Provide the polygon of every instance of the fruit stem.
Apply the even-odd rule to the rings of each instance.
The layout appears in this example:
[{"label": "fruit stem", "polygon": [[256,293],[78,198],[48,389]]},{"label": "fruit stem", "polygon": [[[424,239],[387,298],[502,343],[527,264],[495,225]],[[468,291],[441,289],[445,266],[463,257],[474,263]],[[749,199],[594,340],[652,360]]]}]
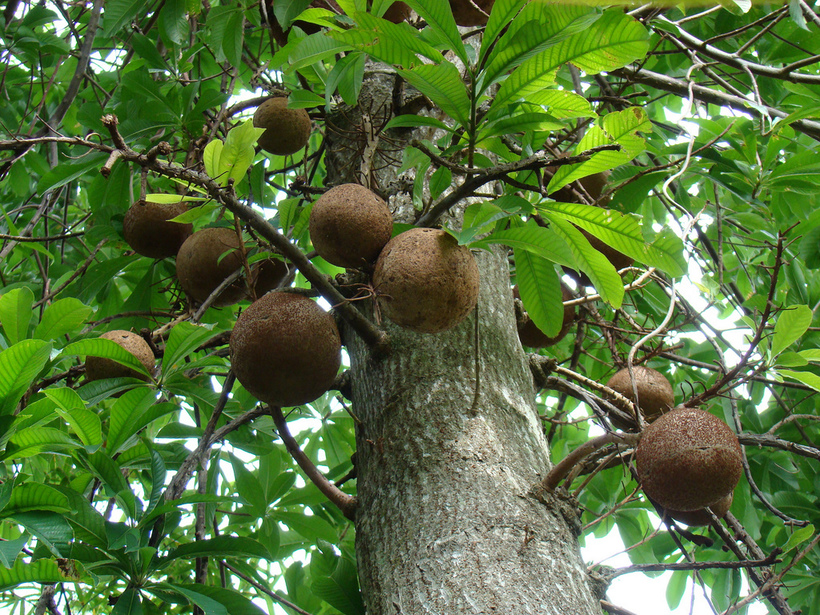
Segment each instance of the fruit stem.
[{"label": "fruit stem", "polygon": [[611,432],[592,439],[581,445],[568,454],[563,460],[553,467],[535,491],[554,491],[560,482],[568,475],[572,468],[592,453],[609,444],[624,444],[630,446],[634,446],[639,442],[640,434],[631,434]]}]

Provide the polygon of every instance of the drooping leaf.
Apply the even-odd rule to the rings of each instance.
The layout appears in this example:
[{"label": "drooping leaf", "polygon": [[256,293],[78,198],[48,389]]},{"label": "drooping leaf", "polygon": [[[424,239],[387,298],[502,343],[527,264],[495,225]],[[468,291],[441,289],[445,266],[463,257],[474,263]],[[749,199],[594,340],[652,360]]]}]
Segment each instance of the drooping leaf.
[{"label": "drooping leaf", "polygon": [[409,0],[405,2],[428,24],[444,44],[458,56],[464,63],[468,63],[468,57],[466,49],[460,35],[451,10],[447,4],[438,0]]},{"label": "drooping leaf", "polygon": [[470,244],[470,248],[481,248],[493,244],[501,244],[517,249],[525,250],[564,266],[574,269],[578,269],[578,265],[567,243],[550,228],[539,226],[534,220],[530,220],[524,226],[493,232],[490,236]]},{"label": "drooping leaf", "polygon": [[0,517],[6,517],[13,516],[19,513],[36,510],[63,513],[70,511],[68,499],[57,490],[45,484],[33,482],[15,484],[8,503],[0,512]]},{"label": "drooping leaf", "polygon": [[584,229],[618,251],[638,261],[660,269],[672,277],[678,277],[687,270],[687,265],[683,252],[683,244],[676,236],[662,233],[651,245],[644,242],[643,233],[638,222],[634,217],[610,210],[578,203],[551,203],[544,206],[544,210],[554,213]]},{"label": "drooping leaf", "polygon": [[47,341],[55,341],[67,335],[77,332],[85,323],[94,310],[73,297],[67,297],[56,301],[46,307],[40,322],[35,329],[34,337]]},{"label": "drooping leaf", "polygon": [[525,250],[514,250],[516,269],[516,279],[521,299],[529,316],[537,328],[550,337],[558,336],[563,324],[564,313],[560,281],[556,272],[554,263]]},{"label": "drooping leaf", "polygon": [[61,354],[71,356],[92,356],[110,359],[133,369],[148,376],[151,376],[136,356],[126,350],[118,344],[110,340],[102,338],[95,338],[76,341],[69,344],[61,351]]},{"label": "drooping leaf", "polygon": [[114,404],[110,412],[106,449],[111,456],[120,452],[125,444],[142,429],[154,421],[178,409],[173,403],[157,403],[155,392],[151,389],[144,387],[127,390]]},{"label": "drooping leaf", "polygon": [[34,293],[27,287],[13,289],[0,296],[0,318],[6,337],[10,344],[15,344],[28,337],[28,328],[32,314],[32,305],[34,301]]},{"label": "drooping leaf", "polygon": [[10,438],[5,449],[0,457],[0,459],[20,460],[47,452],[53,454],[68,454],[73,450],[80,447],[80,443],[76,441],[63,431],[51,427],[35,426],[17,430]]},{"label": "drooping leaf", "polygon": [[51,559],[40,559],[35,561],[17,560],[11,568],[0,567],[0,590],[11,589],[26,583],[52,584],[75,580],[78,578],[69,574],[69,569],[60,567],[56,561]]},{"label": "drooping leaf", "polygon": [[50,511],[33,510],[16,513],[9,518],[21,525],[55,556],[60,557],[68,557],[70,553],[70,544],[73,538],[73,533],[71,527],[63,514]]},{"label": "drooping leaf", "polygon": [[250,538],[224,535],[219,537],[184,544],[171,551],[165,556],[159,559],[158,566],[163,566],[177,559],[190,559],[198,557],[217,557],[221,558],[230,557],[268,559],[270,555],[267,550],[257,541]]},{"label": "drooping leaf", "polygon": [[43,368],[48,360],[52,345],[41,340],[25,339],[10,347],[0,353],[0,415],[12,412],[22,396],[31,385],[33,380]]},{"label": "drooping leaf", "polygon": [[771,343],[771,357],[774,358],[793,343],[802,337],[812,323],[813,315],[811,308],[805,305],[799,305],[795,306],[791,306],[779,313],[774,329],[774,333]]},{"label": "drooping leaf", "polygon": [[139,591],[130,587],[117,597],[117,601],[114,607],[111,611],[111,615],[142,615],[143,609]]},{"label": "drooping leaf", "polygon": [[45,391],[46,396],[58,406],[57,411],[71,426],[84,445],[89,446],[102,444],[102,428],[99,416],[87,408],[83,400],[73,389],[65,388],[52,388]]},{"label": "drooping leaf", "polygon": [[399,74],[413,86],[429,98],[446,113],[465,127],[469,123],[470,109],[470,100],[466,88],[456,67],[450,63],[423,65],[407,70],[398,70]]}]

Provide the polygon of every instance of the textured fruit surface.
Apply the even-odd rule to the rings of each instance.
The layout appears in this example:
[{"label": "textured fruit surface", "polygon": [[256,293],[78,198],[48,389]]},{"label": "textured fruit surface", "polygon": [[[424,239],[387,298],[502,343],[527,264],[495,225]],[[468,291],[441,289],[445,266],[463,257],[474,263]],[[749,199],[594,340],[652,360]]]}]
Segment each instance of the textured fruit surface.
[{"label": "textured fruit surface", "polygon": [[[563,319],[561,328],[558,334],[552,337],[548,336],[538,328],[532,320],[528,320],[523,326],[518,327],[518,332],[519,338],[523,346],[534,348],[544,348],[555,344],[561,340],[570,330],[575,320],[576,314],[575,306],[565,306],[563,310]],[[562,301],[568,301],[574,298],[570,289],[562,284]],[[517,285],[514,289],[514,297],[521,299]]]},{"label": "textured fruit surface", "polygon": [[310,236],[316,250],[322,258],[335,265],[348,268],[358,268],[373,262],[390,239],[392,234],[393,222],[391,212],[383,199],[368,189],[358,184],[343,184],[330,189],[317,200],[311,211],[309,223]]},{"label": "textured fruit surface", "polygon": [[[707,526],[711,524],[711,514],[704,508],[693,511],[684,511],[666,510],[665,513],[673,519],[689,526]],[[721,518],[726,515],[730,508],[733,500],[733,493],[730,494],[709,507],[717,518]]]},{"label": "textured fruit surface", "polygon": [[[155,367],[155,357],[148,343],[138,334],[123,330],[112,330],[101,335],[101,339],[107,339],[115,342],[137,358],[149,373],[153,374]],[[85,364],[87,381],[91,381],[108,378],[131,377],[143,380],[149,380],[146,376],[134,370],[111,359],[100,357],[88,356]]]},{"label": "textured fruit surface", "polygon": [[457,25],[462,26],[479,26],[484,25],[488,22],[488,17],[495,0],[449,0],[451,9]]},{"label": "textured fruit surface", "polygon": [[258,142],[262,149],[276,155],[291,155],[306,146],[311,133],[311,122],[306,109],[287,109],[288,100],[282,96],[265,100],[257,109],[253,118],[253,126],[266,129],[264,133],[259,137]]},{"label": "textured fruit surface", "polygon": [[341,362],[341,346],[339,333],[332,316],[310,299],[293,293],[271,292],[253,303],[238,318],[230,339],[230,354],[232,370],[246,389],[260,401],[277,406],[291,406],[311,402],[327,391],[336,377]]},{"label": "textured fruit surface", "polygon": [[[197,301],[202,302],[230,275],[241,267],[240,242],[234,230],[226,228],[205,228],[194,233],[183,243],[177,255],[176,262],[177,276],[184,290]],[[223,290],[212,304],[214,306],[226,306],[236,303],[245,296],[245,282],[240,279]]]},{"label": "textured fruit surface", "polygon": [[415,228],[398,235],[389,241],[378,258],[373,277],[373,285],[378,295],[381,312],[398,325],[418,332],[435,333],[454,327],[464,319],[476,305],[479,291],[479,276],[477,263],[467,246],[459,246],[455,239],[443,230],[427,228]]},{"label": "textured fruit surface", "polygon": [[280,258],[271,257],[251,264],[251,278],[253,287],[257,298],[278,287],[288,275],[289,271],[287,264]]},{"label": "textured fruit surface", "polygon": [[[651,422],[674,406],[674,392],[671,385],[666,377],[656,370],[643,366],[633,366],[633,374],[638,388],[638,403],[642,415],[647,422]],[[609,380],[606,385],[635,403],[635,397],[628,369],[624,368],[615,373]],[[613,423],[622,430],[627,428],[619,421],[614,418]]]},{"label": "textured fruit surface", "polygon": [[183,202],[168,204],[164,204],[142,201],[138,201],[129,208],[125,215],[123,223],[123,232],[125,240],[134,251],[141,255],[157,259],[175,256],[183,242],[192,232],[192,225],[167,221],[187,211],[187,205]]},{"label": "textured fruit surface", "polygon": [[742,473],[741,450],[737,437],[723,421],[711,414],[700,409],[679,407],[663,415],[645,428],[636,451],[637,470],[645,493],[664,508],[680,511],[694,511],[714,504],[732,492],[737,484]]}]

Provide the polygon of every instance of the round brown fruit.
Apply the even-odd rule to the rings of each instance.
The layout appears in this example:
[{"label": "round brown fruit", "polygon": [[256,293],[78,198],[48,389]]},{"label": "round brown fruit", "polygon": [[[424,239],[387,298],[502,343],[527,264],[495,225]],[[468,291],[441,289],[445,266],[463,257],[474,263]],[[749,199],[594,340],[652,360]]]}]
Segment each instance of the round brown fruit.
[{"label": "round brown fruit", "polygon": [[482,26],[486,24],[495,0],[449,0],[450,6],[457,25],[466,27],[469,26]]},{"label": "round brown fruit", "polygon": [[254,289],[255,295],[258,298],[276,288],[286,279],[289,273],[289,269],[286,263],[280,258],[271,257],[254,263],[250,266],[251,274],[251,285]]},{"label": "round brown fruit", "polygon": [[443,230],[428,228],[414,228],[398,235],[389,241],[382,251],[376,263],[373,280],[382,313],[395,323],[416,332],[435,333],[450,329],[462,321],[477,304],[479,285],[478,265],[467,246],[459,246],[456,239]]},{"label": "round brown fruit", "polygon": [[[204,302],[219,285],[229,276],[238,270],[242,265],[240,242],[234,230],[227,228],[205,228],[194,233],[183,243],[177,255],[176,262],[177,277],[184,290],[197,301]],[[216,307],[231,305],[241,300],[245,295],[245,282],[240,279],[225,288],[211,304]]]},{"label": "round brown fruit", "polygon": [[290,155],[302,149],[308,142],[311,132],[311,121],[306,109],[289,109],[287,97],[274,97],[266,100],[257,109],[253,118],[253,126],[260,128],[265,128],[265,132],[258,139],[259,146],[266,151],[275,155]]},{"label": "round brown fruit", "polygon": [[341,346],[339,333],[333,317],[312,300],[301,295],[285,292],[271,292],[250,305],[238,318],[230,339],[230,355],[232,369],[237,378],[249,392],[262,402],[277,406],[294,406],[312,401],[327,391],[336,377],[341,362]]},{"label": "round brown fruit", "polygon": [[[138,334],[123,330],[113,330],[102,334],[101,338],[113,341],[130,353],[135,356],[150,374],[154,374],[155,364],[155,358],[152,350],[148,343]],[[112,359],[102,357],[88,356],[85,363],[85,372],[87,381],[92,381],[109,378],[130,377],[148,381],[149,377]]]},{"label": "round brown fruit", "polygon": [[[642,416],[648,422],[652,422],[662,414],[671,410],[674,405],[674,392],[671,385],[666,377],[656,370],[639,365],[633,367],[633,374],[636,382],[639,408]],[[615,373],[605,385],[635,403],[635,397],[628,369],[624,368]],[[634,425],[624,425],[620,420],[613,418],[612,423],[621,430],[634,429]]]},{"label": "round brown fruit", "polygon": [[138,254],[152,258],[160,259],[175,256],[181,245],[192,232],[192,224],[169,222],[169,220],[187,211],[187,204],[181,201],[177,203],[163,204],[140,200],[133,204],[126,212],[123,223],[123,232],[126,243]]},{"label": "round brown fruit", "polygon": [[311,210],[309,224],[310,235],[314,247],[320,256],[332,264],[347,268],[359,268],[373,262],[391,238],[393,223],[391,212],[383,199],[368,189],[360,185],[350,183],[333,187],[320,197]]},{"label": "round brown fruit", "polygon": [[644,429],[636,452],[637,472],[646,495],[664,508],[679,511],[694,511],[715,504],[733,491],[742,473],[741,450],[737,437],[723,421],[708,412],[695,408],[678,407],[660,417]]},{"label": "round brown fruit", "polygon": [[[694,511],[685,511],[665,510],[665,514],[669,517],[675,520],[690,526],[706,526],[711,525],[712,518],[707,510],[704,508]],[[733,500],[733,493],[730,494],[709,507],[716,517],[720,519],[726,515],[730,508]]]},{"label": "round brown fruit", "polygon": [[[539,329],[532,320],[528,319],[524,325],[518,328],[518,332],[519,338],[523,346],[534,348],[544,348],[558,343],[568,332],[571,328],[576,318],[576,311],[574,306],[564,306],[562,326],[558,334],[552,337],[548,336]],[[562,301],[568,301],[574,298],[569,288],[562,284]],[[518,285],[513,290],[515,297],[520,299]]]}]

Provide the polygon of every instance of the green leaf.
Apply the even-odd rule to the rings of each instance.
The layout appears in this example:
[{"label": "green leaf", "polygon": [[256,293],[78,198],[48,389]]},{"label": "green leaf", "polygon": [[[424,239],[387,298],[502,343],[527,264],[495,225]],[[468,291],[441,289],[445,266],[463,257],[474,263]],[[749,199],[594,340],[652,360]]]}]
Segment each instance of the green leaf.
[{"label": "green leaf", "polygon": [[470,110],[470,100],[466,88],[456,67],[449,62],[437,65],[422,65],[409,70],[398,70],[399,74],[413,86],[425,95],[451,117],[465,127],[469,122]]},{"label": "green leaf", "polygon": [[497,221],[507,218],[509,214],[492,201],[484,201],[479,203],[475,203],[467,207],[464,214],[462,222],[462,229],[460,233],[456,233],[460,245],[466,245],[473,241],[476,235],[491,232]]},{"label": "green leaf", "polygon": [[66,454],[79,447],[80,443],[74,440],[63,431],[49,427],[35,426],[16,431],[9,441],[0,459],[19,460],[39,455],[45,452],[52,454]]},{"label": "green leaf", "polygon": [[130,353],[117,343],[107,339],[101,338],[80,340],[69,344],[61,351],[61,354],[71,356],[92,356],[111,359],[131,368],[140,373],[153,377],[145,368],[136,356]]},{"label": "green leaf", "polygon": [[47,559],[41,559],[32,561],[17,560],[11,568],[0,567],[0,590],[6,590],[13,589],[21,585],[30,583],[47,584],[52,584],[76,580],[78,578],[64,572],[55,560]]},{"label": "green leaf", "polygon": [[526,5],[528,0],[496,0],[492,7],[488,21],[485,27],[484,34],[482,38],[479,56],[479,65],[485,65],[485,59],[490,51],[498,44],[497,40],[503,31],[508,29],[516,14]]},{"label": "green leaf", "polygon": [[68,499],[56,489],[41,483],[25,483],[14,485],[9,501],[0,513],[0,517],[8,517],[20,513],[35,510],[63,513],[70,511]]},{"label": "green leaf", "polygon": [[328,76],[325,93],[325,102],[327,106],[331,105],[334,92],[338,91],[345,103],[350,106],[356,106],[363,81],[366,57],[365,53],[354,52],[349,54],[336,63]]},{"label": "green leaf", "polygon": [[798,354],[802,357],[807,361],[812,362],[820,362],[820,349],[809,349],[805,350],[801,350]]},{"label": "green leaf", "polygon": [[425,21],[447,48],[451,49],[465,65],[469,63],[468,55],[449,5],[441,0],[407,0],[406,3]]},{"label": "green leaf", "polygon": [[111,456],[121,452],[124,446],[134,435],[154,421],[178,409],[177,405],[170,403],[157,403],[155,392],[151,388],[141,387],[126,391],[114,404],[110,412],[109,427],[106,444],[106,449]]},{"label": "green leaf", "polygon": [[51,388],[44,391],[46,396],[58,406],[57,411],[64,420],[66,420],[85,446],[94,446],[102,443],[102,430],[99,416],[86,408],[85,402],[73,389],[65,388]]},{"label": "green leaf", "polygon": [[333,551],[332,547],[328,544],[320,553],[311,554],[310,574],[311,580],[310,586],[313,593],[325,601],[345,615],[364,615],[365,609],[358,583],[357,571],[354,562],[345,555],[337,556]]},{"label": "green leaf", "polygon": [[564,128],[564,124],[549,114],[541,112],[525,112],[487,122],[482,124],[477,137],[479,141],[495,136],[518,133],[526,133],[538,131],[552,131]]},{"label": "green leaf", "polygon": [[808,371],[797,371],[780,369],[776,371],[783,376],[787,377],[802,383],[812,388],[817,391],[820,391],[820,376]]},{"label": "green leaf", "polygon": [[650,244],[645,243],[640,225],[634,217],[610,210],[584,204],[555,202],[543,205],[543,210],[551,215],[557,214],[602,240],[606,244],[638,261],[660,269],[672,277],[679,277],[688,270],[681,240],[671,233],[661,234]]},{"label": "green leaf", "polygon": [[293,49],[290,53],[289,62],[292,69],[299,69],[314,65],[334,56],[338,53],[351,50],[350,46],[336,41],[322,32],[319,32],[308,36],[301,40]]},{"label": "green leaf", "polygon": [[183,360],[209,339],[220,332],[207,325],[197,325],[187,322],[181,322],[174,326],[171,330],[162,360],[162,373],[166,377],[185,367]]},{"label": "green leaf", "polygon": [[555,232],[567,242],[580,269],[587,274],[603,300],[617,309],[621,306],[624,294],[623,282],[612,264],[602,253],[592,247],[579,230],[566,220],[551,213],[546,215],[553,224]]},{"label": "green leaf", "polygon": [[182,596],[187,599],[190,603],[199,607],[203,611],[204,615],[229,615],[227,608],[219,602],[203,594],[188,587],[195,587],[199,590],[199,587],[193,585],[187,586],[165,583],[160,585]]},{"label": "green leaf", "polygon": [[34,337],[47,341],[55,341],[66,335],[74,334],[85,324],[88,317],[92,314],[94,310],[77,299],[72,297],[58,300],[46,307],[41,320],[34,331]]},{"label": "green leaf", "polygon": [[111,615],[142,615],[143,609],[139,591],[129,587],[123,593],[118,596],[116,603],[111,611]]},{"label": "green leaf", "polygon": [[[203,202],[209,200],[208,197],[199,197],[187,195],[182,195],[163,193],[151,193],[146,194],[145,201],[160,204],[175,204],[181,202]],[[218,143],[222,146],[222,141],[218,140],[214,140],[206,146],[206,151],[212,143]],[[186,214],[173,218],[174,221],[188,221],[180,219]],[[196,190],[197,188],[192,186],[190,190]]]},{"label": "green leaf", "polygon": [[212,557],[223,558],[228,557],[269,559],[270,555],[265,547],[257,541],[249,538],[223,535],[215,538],[187,543],[182,545],[168,553],[165,557],[159,559],[158,566],[164,566],[178,559],[192,559],[198,557]]},{"label": "green leaf", "polygon": [[70,553],[70,544],[73,538],[73,533],[70,525],[62,514],[49,511],[26,511],[17,513],[10,517],[38,539],[38,541],[57,557],[68,557]]},{"label": "green leaf", "polygon": [[412,115],[400,115],[391,119],[385,127],[385,129],[394,128],[412,128],[424,126],[431,126],[445,131],[452,132],[452,129],[446,124],[440,120],[426,116]]},{"label": "green leaf", "polygon": [[144,8],[144,2],[137,0],[110,0],[106,2],[104,14],[103,15],[103,27],[106,37],[110,38],[115,34],[128,22],[137,15],[140,10]]},{"label": "green leaf", "polygon": [[519,289],[519,293],[527,313],[537,328],[550,337],[556,337],[562,328],[564,316],[563,301],[560,281],[556,272],[554,263],[525,250],[514,250],[516,269],[516,279]]},{"label": "green leaf", "polygon": [[808,329],[812,322],[813,314],[811,308],[805,305],[798,305],[796,306],[791,306],[779,313],[774,329],[774,333],[771,344],[770,356],[774,358],[793,343],[801,338]]},{"label": "green leaf", "polygon": [[579,268],[567,243],[550,228],[539,226],[534,220],[530,220],[523,226],[495,232],[483,239],[470,244],[470,248],[482,248],[492,244],[502,244],[513,248],[526,250],[560,265],[575,269]]},{"label": "green leaf", "polygon": [[[203,162],[207,175],[215,179],[221,179],[218,177],[221,170],[220,159],[224,144],[222,140],[218,139],[212,139],[206,146],[203,152]],[[158,202],[154,198],[150,198],[151,201]],[[166,195],[173,198],[176,195]],[[157,195],[147,195],[153,197]],[[178,203],[178,200],[173,201]]]},{"label": "green leaf", "polygon": [[[0,541],[0,565],[1,563],[0,572],[2,572],[4,566],[7,569],[12,568],[16,559],[29,540],[30,537],[25,533],[16,539]],[[2,577],[0,574],[0,589],[6,589],[2,584]]]},{"label": "green leaf", "polygon": [[245,28],[244,29],[245,20],[243,12],[239,11],[234,13],[228,18],[224,31],[224,36],[222,40],[222,51],[229,63],[233,66],[242,66],[242,56]]},{"label": "green leaf", "polygon": [[417,54],[424,55],[438,62],[444,59],[439,52],[418,37],[418,32],[407,24],[394,24],[366,13],[357,12],[354,17],[363,27],[346,30],[329,32],[329,36],[342,43],[360,51],[384,63],[409,68],[423,63]]},{"label": "green leaf", "polygon": [[0,296],[0,319],[9,344],[15,344],[28,337],[28,327],[31,319],[34,296],[31,290],[27,287],[13,289]]},{"label": "green leaf", "polygon": [[52,345],[41,340],[25,339],[1,352],[0,353],[0,415],[11,413],[23,395],[31,385],[34,379],[44,367],[49,358]]},{"label": "green leaf", "polygon": [[782,549],[783,553],[787,553],[799,545],[813,537],[815,533],[815,525],[810,524],[802,528],[795,530],[791,535]]},{"label": "green leaf", "polygon": [[214,600],[224,606],[230,615],[266,615],[266,612],[247,598],[235,591],[213,586],[197,584],[181,584],[177,586],[196,592]]},{"label": "green leaf", "polygon": [[132,519],[136,519],[138,515],[136,499],[128,483],[122,473],[122,468],[105,451],[99,450],[90,455],[81,451],[77,451],[77,459],[110,490],[110,495],[114,496],[124,512]]},{"label": "green leaf", "polygon": [[250,119],[230,130],[219,157],[219,163],[218,180],[222,186],[226,185],[231,178],[236,184],[242,179],[253,161],[255,154],[255,144],[259,137],[264,133],[264,129],[253,127],[253,121]]},{"label": "green leaf", "polygon": [[188,37],[190,29],[186,14],[186,0],[165,0],[160,15],[159,22],[160,30],[167,40],[171,41],[174,45],[182,45]]}]

